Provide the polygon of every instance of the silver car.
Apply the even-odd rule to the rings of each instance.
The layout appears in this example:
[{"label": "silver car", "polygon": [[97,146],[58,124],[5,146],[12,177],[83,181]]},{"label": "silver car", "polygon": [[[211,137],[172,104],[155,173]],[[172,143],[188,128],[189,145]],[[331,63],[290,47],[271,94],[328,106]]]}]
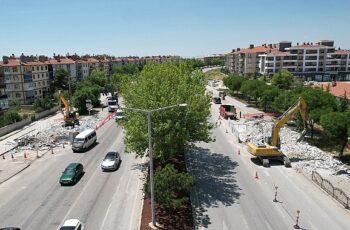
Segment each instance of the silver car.
[{"label": "silver car", "polygon": [[118,152],[112,152],[112,151],[107,153],[101,164],[101,167],[102,171],[113,171],[117,170],[121,160]]}]

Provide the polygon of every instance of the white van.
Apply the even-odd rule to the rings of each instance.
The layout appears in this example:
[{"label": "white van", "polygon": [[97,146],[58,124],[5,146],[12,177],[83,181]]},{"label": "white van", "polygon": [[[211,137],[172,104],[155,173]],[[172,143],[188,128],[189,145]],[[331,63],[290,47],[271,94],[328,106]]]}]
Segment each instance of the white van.
[{"label": "white van", "polygon": [[75,137],[73,142],[72,144],[72,148],[73,152],[80,151],[84,151],[89,148],[89,147],[95,143],[96,143],[97,139],[96,133],[94,129],[87,129],[80,133]]}]

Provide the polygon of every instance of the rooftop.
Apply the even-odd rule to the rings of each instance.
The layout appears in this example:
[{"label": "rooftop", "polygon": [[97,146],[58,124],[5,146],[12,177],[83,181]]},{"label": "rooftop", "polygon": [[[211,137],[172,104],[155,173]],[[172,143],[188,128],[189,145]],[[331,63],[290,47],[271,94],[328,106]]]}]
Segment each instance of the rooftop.
[{"label": "rooftop", "polygon": [[332,83],[328,82],[329,83],[319,83],[313,86],[319,88],[320,88],[326,91],[329,91],[333,95],[337,97],[342,97],[343,99],[345,95],[346,97],[346,98],[350,100],[350,82],[336,82],[336,85],[333,86]]}]

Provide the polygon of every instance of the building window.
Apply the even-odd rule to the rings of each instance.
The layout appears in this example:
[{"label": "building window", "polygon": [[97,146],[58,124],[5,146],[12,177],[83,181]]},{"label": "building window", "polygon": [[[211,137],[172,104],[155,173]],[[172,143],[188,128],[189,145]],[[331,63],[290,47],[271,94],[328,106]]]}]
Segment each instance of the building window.
[{"label": "building window", "polygon": [[16,98],[22,97],[21,96],[21,94],[20,93],[16,93]]},{"label": "building window", "polygon": [[37,91],[35,89],[35,95],[37,95]]},{"label": "building window", "polygon": [[43,66],[41,66],[41,70],[43,70]]},{"label": "building window", "polygon": [[34,87],[36,87],[36,83],[34,81]]},{"label": "building window", "polygon": [[45,66],[45,70],[47,70],[48,66]]},{"label": "building window", "polygon": [[32,68],[32,71],[34,71],[34,66],[30,67]]},{"label": "building window", "polygon": [[40,95],[42,93],[40,89],[39,92]]},{"label": "building window", "polygon": [[13,69],[13,72],[17,72],[18,71],[17,67],[13,67],[12,71]]}]

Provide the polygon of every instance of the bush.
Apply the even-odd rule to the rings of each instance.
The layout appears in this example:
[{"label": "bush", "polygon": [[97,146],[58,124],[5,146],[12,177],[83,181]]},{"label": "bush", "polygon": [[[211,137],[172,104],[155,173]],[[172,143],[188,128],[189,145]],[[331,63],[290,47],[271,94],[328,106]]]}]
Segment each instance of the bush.
[{"label": "bush", "polygon": [[[185,203],[188,199],[188,195],[195,183],[195,177],[187,173],[181,173],[176,170],[172,164],[167,164],[166,166],[155,173],[155,179],[154,177],[155,185],[155,195],[156,201],[163,205],[166,208],[171,209],[175,209]],[[149,187],[147,184],[147,191],[150,192]]]},{"label": "bush", "polygon": [[38,112],[44,111],[50,109],[54,106],[54,102],[48,97],[44,97],[46,98],[40,98],[35,100],[33,106],[35,111]]},{"label": "bush", "polygon": [[14,110],[10,110],[4,113],[4,114],[0,116],[0,127],[1,127],[17,122],[22,120],[21,116],[19,115],[18,111]]}]

